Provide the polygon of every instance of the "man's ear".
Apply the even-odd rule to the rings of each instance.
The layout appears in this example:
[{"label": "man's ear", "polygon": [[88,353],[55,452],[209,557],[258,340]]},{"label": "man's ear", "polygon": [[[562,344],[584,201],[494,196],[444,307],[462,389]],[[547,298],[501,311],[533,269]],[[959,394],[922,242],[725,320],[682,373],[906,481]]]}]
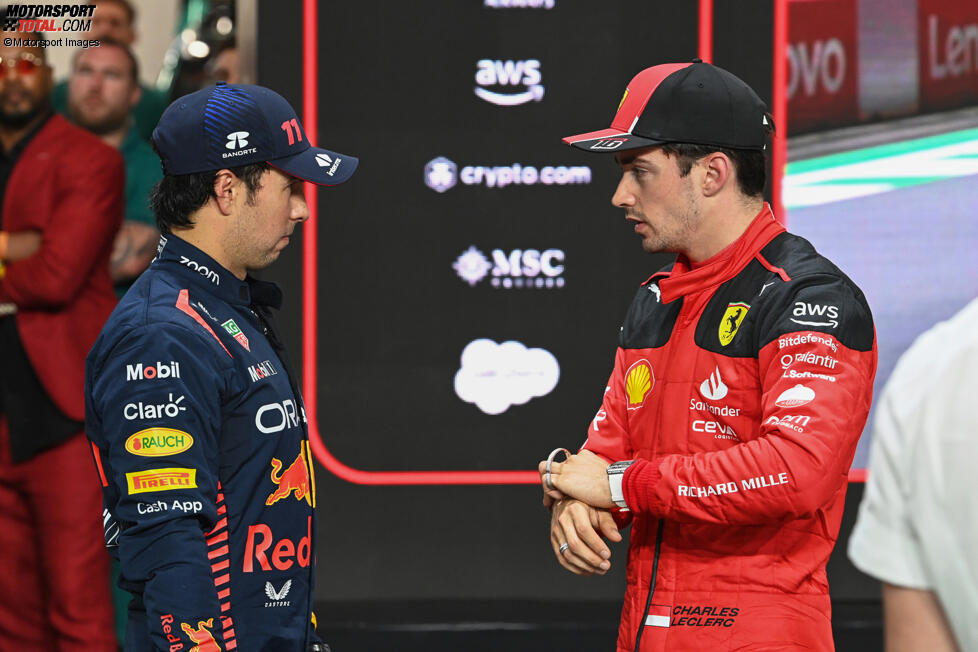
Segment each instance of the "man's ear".
[{"label": "man's ear", "polygon": [[716,195],[724,188],[726,184],[732,182],[734,174],[733,165],[729,158],[725,154],[718,152],[714,152],[700,159],[700,163],[705,171],[702,182],[702,189],[704,196],[711,197]]},{"label": "man's ear", "polygon": [[230,215],[232,211],[234,202],[235,195],[240,187],[240,181],[237,176],[227,169],[223,169],[218,171],[214,181],[213,189],[217,205],[222,215]]}]

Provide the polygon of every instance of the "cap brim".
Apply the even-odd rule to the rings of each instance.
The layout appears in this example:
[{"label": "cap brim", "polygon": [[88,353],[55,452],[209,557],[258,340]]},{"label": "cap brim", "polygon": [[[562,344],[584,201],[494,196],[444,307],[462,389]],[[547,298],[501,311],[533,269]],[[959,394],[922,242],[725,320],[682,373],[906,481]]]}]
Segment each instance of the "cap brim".
[{"label": "cap brim", "polygon": [[610,128],[562,138],[565,143],[579,149],[594,152],[614,152],[663,144],[665,141],[654,140],[634,135],[616,128]]},{"label": "cap brim", "polygon": [[310,147],[304,151],[294,155],[267,161],[270,165],[287,173],[317,185],[330,186],[341,184],[349,180],[358,166],[358,158],[324,149],[315,147]]}]

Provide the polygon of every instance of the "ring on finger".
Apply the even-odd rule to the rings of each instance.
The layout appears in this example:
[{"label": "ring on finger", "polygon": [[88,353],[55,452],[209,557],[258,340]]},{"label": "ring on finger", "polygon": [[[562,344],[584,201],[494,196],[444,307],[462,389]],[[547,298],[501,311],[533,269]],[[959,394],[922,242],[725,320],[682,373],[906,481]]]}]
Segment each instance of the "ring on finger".
[{"label": "ring on finger", "polygon": [[554,459],[562,451],[568,459],[571,455],[568,449],[561,447],[556,447],[549,455],[546,461],[546,480],[549,487],[554,488],[550,480],[550,476]]},{"label": "ring on finger", "polygon": [[559,546],[559,553],[562,554],[569,548],[569,543],[565,542]]}]

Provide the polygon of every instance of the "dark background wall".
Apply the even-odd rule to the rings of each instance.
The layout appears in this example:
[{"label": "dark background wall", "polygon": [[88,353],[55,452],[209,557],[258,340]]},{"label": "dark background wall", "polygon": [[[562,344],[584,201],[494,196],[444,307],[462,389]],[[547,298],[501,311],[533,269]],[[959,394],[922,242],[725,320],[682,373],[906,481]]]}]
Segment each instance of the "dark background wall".
[{"label": "dark background wall", "polygon": [[[609,204],[619,173],[610,156],[589,155],[562,145],[560,137],[608,126],[628,79],[646,66],[696,57],[696,2],[557,2],[553,9],[500,9],[472,2],[328,2],[319,6],[319,145],[361,157],[361,167],[349,185],[319,191],[318,237],[319,394],[305,399],[317,402],[323,443],[344,463],[363,470],[529,470],[555,446],[578,447],[600,401],[611,368],[618,326],[636,286],[669,259],[645,255],[619,210]],[[613,570],[606,577],[581,579],[558,569],[547,541],[548,516],[534,486],[362,486],[341,481],[320,466],[317,477],[319,501],[317,600],[335,605],[437,600],[443,605],[495,600],[602,604],[612,620],[624,585],[624,545],[613,547]],[[458,398],[452,386],[463,347],[476,338],[511,340],[550,351],[560,364],[560,379],[553,392],[493,416]],[[740,75],[769,101],[771,70],[771,1],[717,2],[714,62]],[[258,79],[301,106],[301,3],[259,3]],[[565,256],[562,288],[493,288],[490,276],[470,286],[451,266],[472,245],[491,259],[492,249],[560,249]],[[424,184],[425,163],[441,156],[463,166],[590,166],[589,184],[488,187],[458,183],[440,194]],[[475,95],[478,60],[539,61],[543,98],[516,106],[497,106]],[[301,245],[296,241],[267,276],[287,287],[282,320],[292,351],[300,351]],[[834,596],[840,600],[876,600],[877,586],[847,564],[841,544],[829,567]],[[851,489],[842,536],[847,536],[862,486]],[[493,90],[511,93],[526,89],[518,84]]]}]

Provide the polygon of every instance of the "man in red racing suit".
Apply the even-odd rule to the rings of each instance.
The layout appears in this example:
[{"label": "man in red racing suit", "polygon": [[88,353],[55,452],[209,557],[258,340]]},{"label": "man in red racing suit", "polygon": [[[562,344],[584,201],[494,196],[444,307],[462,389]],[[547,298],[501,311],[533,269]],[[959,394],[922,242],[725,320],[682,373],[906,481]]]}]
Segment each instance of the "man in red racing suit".
[{"label": "man in red racing suit", "polygon": [[617,650],[833,650],[830,604],[825,568],[840,528],[849,468],[869,409],[876,366],[875,334],[870,310],[859,287],[803,239],[786,232],[763,201],[745,150],[761,155],[770,119],[753,91],[729,72],[698,61],[652,67],[632,79],[612,128],[564,140],[586,150],[614,149],[624,175],[612,201],[624,209],[647,251],[676,251],[677,261],[641,285],[624,321],[611,378],[582,450],[563,463],[540,464],[547,504],[553,504],[551,539],[559,563],[578,575],[605,572],[610,554],[598,535],[617,537],[612,528],[632,522],[625,593]]}]

